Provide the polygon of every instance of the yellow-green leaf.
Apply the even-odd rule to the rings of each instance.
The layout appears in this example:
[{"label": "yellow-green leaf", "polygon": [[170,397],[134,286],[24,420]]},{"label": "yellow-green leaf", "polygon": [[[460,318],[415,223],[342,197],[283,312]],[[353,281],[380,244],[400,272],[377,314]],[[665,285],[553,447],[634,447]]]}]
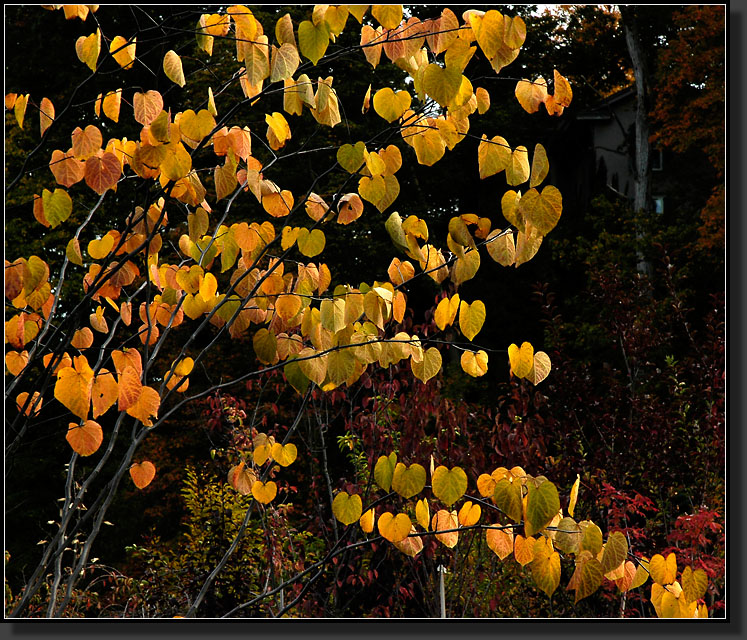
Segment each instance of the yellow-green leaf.
[{"label": "yellow-green leaf", "polygon": [[423,352],[423,357],[421,361],[417,362],[411,359],[410,363],[413,374],[420,380],[425,383],[436,375],[440,371],[442,364],[442,357],[439,351],[436,347],[431,347]]},{"label": "yellow-green leaf", "polygon": [[300,252],[307,257],[313,257],[321,253],[324,249],[326,242],[325,234],[319,229],[314,229],[310,231],[303,227],[299,232],[297,243]]},{"label": "yellow-green leaf", "polygon": [[531,564],[532,574],[536,584],[549,597],[556,590],[560,582],[561,571],[559,554],[552,549],[552,543],[547,539],[540,537],[535,543],[533,550],[534,558]]},{"label": "yellow-green leaf", "polygon": [[392,478],[392,489],[404,498],[409,498],[419,493],[424,488],[426,479],[426,473],[424,468],[418,463],[414,463],[408,467],[402,463],[397,463]]},{"label": "yellow-green leaf", "polygon": [[628,548],[627,540],[621,532],[617,531],[612,533],[609,537],[605,546],[601,563],[603,572],[607,573],[619,567],[625,560],[627,556]]},{"label": "yellow-green leaf", "polygon": [[708,584],[708,577],[706,573],[703,569],[697,569],[693,571],[690,566],[686,566],[682,573],[681,579],[682,583],[682,594],[688,602],[693,602],[704,597]]},{"label": "yellow-green leaf", "polygon": [[364,142],[360,141],[354,145],[346,144],[340,146],[337,152],[337,160],[341,167],[349,173],[356,173],[362,167],[365,162],[366,147]]},{"label": "yellow-green leaf", "polygon": [[522,490],[519,481],[510,482],[507,478],[502,478],[496,485],[493,494],[493,500],[498,508],[517,523],[521,521],[523,517]]},{"label": "yellow-green leaf", "polygon": [[592,594],[601,586],[603,577],[603,571],[600,563],[594,558],[592,558],[576,568],[578,575],[575,597],[575,603]]},{"label": "yellow-green leaf", "polygon": [[527,537],[532,536],[541,531],[549,524],[560,509],[560,503],[557,489],[554,484],[549,481],[544,481],[537,487],[531,482],[528,483],[529,490],[527,499],[526,512],[525,533]]},{"label": "yellow-green leaf", "polygon": [[44,214],[51,227],[54,228],[66,220],[70,215],[72,211],[72,199],[64,189],[58,188],[51,192],[44,188],[42,195],[42,202],[44,210]]},{"label": "yellow-green leaf", "polygon": [[450,506],[457,500],[463,496],[467,489],[467,476],[463,469],[456,467],[449,469],[444,466],[439,466],[434,471],[432,477],[432,488],[434,495],[446,505]]},{"label": "yellow-green leaf", "polygon": [[374,470],[374,478],[379,487],[380,487],[385,491],[389,491],[392,485],[392,481],[395,467],[397,463],[397,456],[395,452],[393,452],[388,456],[380,456],[375,465]]},{"label": "yellow-green leaf", "polygon": [[403,10],[403,5],[373,5],[371,10],[374,18],[386,29],[394,29],[399,26],[402,20]]},{"label": "yellow-green leaf", "polygon": [[347,492],[343,491],[336,495],[333,501],[332,508],[333,513],[336,518],[345,525],[349,525],[358,521],[362,513],[362,501],[360,496],[356,494],[350,495]]},{"label": "yellow-green leaf", "polygon": [[298,41],[301,54],[308,59],[315,65],[324,55],[328,46],[330,37],[329,27],[327,23],[323,21],[316,25],[312,22],[307,20],[302,22],[299,26],[298,31]]}]

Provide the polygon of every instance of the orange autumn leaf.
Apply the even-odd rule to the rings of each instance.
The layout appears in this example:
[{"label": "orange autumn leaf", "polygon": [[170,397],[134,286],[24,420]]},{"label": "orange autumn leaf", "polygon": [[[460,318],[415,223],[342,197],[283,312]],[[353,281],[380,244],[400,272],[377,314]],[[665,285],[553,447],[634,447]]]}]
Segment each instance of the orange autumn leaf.
[{"label": "orange autumn leaf", "polygon": [[134,367],[139,377],[142,373],[142,359],[138,350],[134,349],[125,349],[121,351],[113,351],[111,355],[118,376],[121,376],[124,369],[128,366]]},{"label": "orange autumn leaf", "polygon": [[38,392],[34,392],[31,399],[26,407],[27,400],[29,396],[28,392],[21,392],[16,399],[16,405],[19,412],[23,412],[24,415],[28,416],[32,414],[32,410],[34,416],[38,415],[42,407],[42,402],[40,399],[40,395]]},{"label": "orange autumn leaf", "polygon": [[28,362],[29,356],[28,351],[25,350],[21,352],[13,351],[9,351],[6,353],[5,360],[6,368],[11,375],[16,376],[24,369]]},{"label": "orange autumn leaf", "polygon": [[91,394],[93,379],[93,372],[84,356],[76,356],[74,360],[74,366],[61,369],[57,374],[57,380],[54,391],[55,398],[82,420],[86,420],[91,402]]},{"label": "orange autumn leaf", "polygon": [[141,463],[133,463],[129,470],[130,475],[136,487],[142,489],[148,486],[155,476],[156,470],[155,466],[149,461],[144,461]]},{"label": "orange autumn leaf", "polygon": [[102,368],[98,373],[94,379],[92,387],[92,396],[93,418],[96,418],[106,412],[118,400],[118,384],[113,374],[106,369]]},{"label": "orange autumn leaf", "polygon": [[133,366],[127,365],[119,374],[118,391],[119,410],[126,411],[135,405],[141,394],[143,387],[140,379],[140,375]]},{"label": "orange autumn leaf", "polygon": [[100,425],[96,422],[92,420],[88,420],[82,424],[70,423],[66,437],[67,441],[75,452],[82,456],[89,456],[96,452],[99,448],[103,441],[103,431]]},{"label": "orange autumn leaf", "polygon": [[88,327],[84,327],[76,331],[70,345],[77,349],[82,350],[89,348],[93,343],[93,339],[94,339],[92,331]]}]

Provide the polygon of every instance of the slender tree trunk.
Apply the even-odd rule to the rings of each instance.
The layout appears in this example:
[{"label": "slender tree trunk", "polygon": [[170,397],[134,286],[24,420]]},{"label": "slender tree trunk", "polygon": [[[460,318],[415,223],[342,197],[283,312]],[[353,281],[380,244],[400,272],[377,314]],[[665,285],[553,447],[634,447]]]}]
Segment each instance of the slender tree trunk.
[{"label": "slender tree trunk", "polygon": [[[635,148],[633,172],[634,180],[633,211],[638,214],[642,212],[651,213],[651,179],[649,129],[648,117],[650,92],[649,91],[650,80],[649,71],[640,35],[638,17],[635,6],[620,6],[626,42],[635,75],[636,91]],[[650,274],[650,265],[643,260],[643,256],[639,253],[639,270]]]}]

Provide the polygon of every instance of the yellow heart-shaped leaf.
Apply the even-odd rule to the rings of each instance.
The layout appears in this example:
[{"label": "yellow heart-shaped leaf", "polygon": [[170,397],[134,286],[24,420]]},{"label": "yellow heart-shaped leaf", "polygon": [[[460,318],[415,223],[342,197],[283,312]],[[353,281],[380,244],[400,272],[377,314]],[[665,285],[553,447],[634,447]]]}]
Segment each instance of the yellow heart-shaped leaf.
[{"label": "yellow heart-shaped leaf", "polygon": [[275,482],[271,481],[264,483],[258,480],[252,485],[252,494],[255,499],[262,504],[268,504],[277,496],[277,486]]},{"label": "yellow heart-shaped leaf", "polygon": [[508,349],[510,367],[513,374],[520,378],[527,377],[531,372],[534,365],[534,350],[532,345],[528,342],[524,342],[520,349],[516,344],[511,344]]},{"label": "yellow heart-shaped leaf", "polygon": [[343,491],[336,495],[333,501],[332,508],[333,513],[337,519],[339,521],[346,525],[352,524],[361,518],[362,508],[362,501],[360,496],[356,494],[350,495],[347,492]]},{"label": "yellow heart-shaped leaf", "polygon": [[442,364],[442,357],[439,351],[436,347],[431,347],[423,352],[423,357],[421,361],[417,362],[411,358],[410,363],[411,369],[414,375],[420,380],[425,383],[436,375],[440,371]]},{"label": "yellow heart-shaped leaf", "polygon": [[414,463],[408,467],[402,462],[396,464],[392,478],[391,488],[404,498],[409,498],[419,493],[424,488],[426,479],[426,473],[424,468],[418,463]]},{"label": "yellow heart-shaped leaf", "polygon": [[403,540],[408,537],[412,527],[411,521],[408,514],[400,513],[395,516],[389,512],[384,512],[379,516],[377,524],[379,532],[383,537],[391,542],[398,542]]},{"label": "yellow heart-shaped leaf", "polygon": [[444,466],[438,466],[432,474],[432,488],[434,495],[448,506],[450,506],[457,500],[463,496],[467,489],[467,476],[463,469],[459,467],[455,467],[450,470]]},{"label": "yellow heart-shaped leaf", "polygon": [[297,456],[297,447],[292,443],[287,443],[285,446],[280,443],[276,443],[272,445],[271,454],[272,458],[282,467],[287,467],[295,461]]}]

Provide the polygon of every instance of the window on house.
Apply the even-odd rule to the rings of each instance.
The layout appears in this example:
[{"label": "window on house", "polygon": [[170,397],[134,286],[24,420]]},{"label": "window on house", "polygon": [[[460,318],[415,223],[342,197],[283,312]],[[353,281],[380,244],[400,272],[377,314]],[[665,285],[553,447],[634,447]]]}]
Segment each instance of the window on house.
[{"label": "window on house", "polygon": [[663,171],[663,154],[661,149],[653,148],[651,154],[651,159],[652,171]]},{"label": "window on house", "polygon": [[656,214],[664,214],[664,196],[653,196],[652,200],[654,205],[654,210]]}]

